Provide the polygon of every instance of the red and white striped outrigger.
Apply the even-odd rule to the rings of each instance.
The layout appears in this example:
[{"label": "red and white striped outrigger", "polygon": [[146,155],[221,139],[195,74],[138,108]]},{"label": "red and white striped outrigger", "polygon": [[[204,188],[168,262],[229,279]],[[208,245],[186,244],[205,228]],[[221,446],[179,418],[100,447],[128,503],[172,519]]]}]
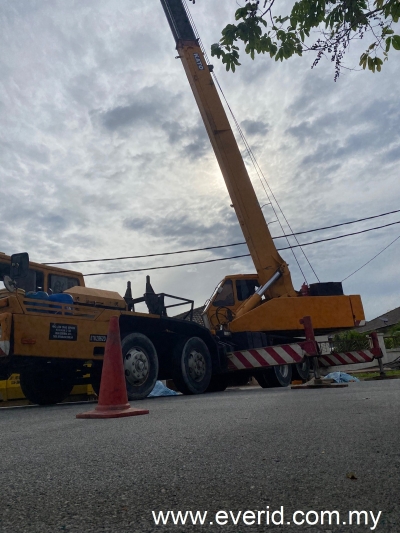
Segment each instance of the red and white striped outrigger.
[{"label": "red and white striped outrigger", "polygon": [[232,371],[242,370],[254,368],[264,368],[289,364],[301,363],[305,357],[317,357],[319,365],[324,367],[369,362],[373,360],[382,358],[383,354],[380,347],[376,333],[371,333],[370,337],[372,341],[372,349],[338,353],[321,354],[319,346],[315,339],[314,333],[310,317],[305,317],[299,322],[304,325],[306,341],[290,344],[286,344],[246,350],[240,350],[228,353],[228,369]]}]

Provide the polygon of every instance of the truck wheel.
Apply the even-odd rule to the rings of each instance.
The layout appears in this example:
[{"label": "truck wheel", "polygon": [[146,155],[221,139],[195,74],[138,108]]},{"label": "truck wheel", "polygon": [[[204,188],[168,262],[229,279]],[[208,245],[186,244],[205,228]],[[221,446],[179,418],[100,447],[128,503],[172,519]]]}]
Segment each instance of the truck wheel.
[{"label": "truck wheel", "polygon": [[140,333],[132,333],[123,338],[122,343],[122,350],[124,367],[128,398],[130,400],[139,400],[145,398],[153,389],[157,380],[159,367],[157,354],[154,346],[148,337]]},{"label": "truck wheel", "polygon": [[284,387],[290,385],[292,378],[292,365],[282,365],[280,366],[275,366],[269,369],[264,369],[260,371],[254,373],[254,376],[262,388],[277,387],[281,386]]},{"label": "truck wheel", "polygon": [[44,405],[50,405],[59,403],[69,396],[74,386],[74,374],[70,369],[66,369],[59,365],[55,365],[46,362],[44,363],[40,363],[22,368],[20,374],[20,384],[22,392],[29,401],[35,404]]},{"label": "truck wheel", "polygon": [[292,367],[292,379],[297,380],[308,381],[310,377],[310,361],[308,357],[305,357],[303,362],[291,365]]},{"label": "truck wheel", "polygon": [[187,338],[177,344],[174,349],[172,365],[172,370],[173,374],[172,378],[178,390],[184,394],[200,394],[205,392],[210,383],[212,372],[212,363],[209,351],[203,340],[197,337]]},{"label": "truck wheel", "polygon": [[282,365],[280,366],[274,366],[271,371],[268,375],[268,380],[271,384],[272,387],[285,387],[289,386],[292,380],[292,365]]},{"label": "truck wheel", "polygon": [[102,371],[102,362],[100,361],[93,361],[90,370],[90,379],[91,385],[94,391],[97,396],[99,395],[101,379]]}]

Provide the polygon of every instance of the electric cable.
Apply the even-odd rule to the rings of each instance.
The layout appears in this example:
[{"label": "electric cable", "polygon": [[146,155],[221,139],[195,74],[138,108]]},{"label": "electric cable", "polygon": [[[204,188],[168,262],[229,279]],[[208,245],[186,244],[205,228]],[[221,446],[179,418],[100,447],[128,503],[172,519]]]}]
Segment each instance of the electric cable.
[{"label": "electric cable", "polygon": [[346,280],[359,271],[371,262],[382,253],[398,240],[400,237],[400,235],[378,253],[374,256],[368,261],[352,273],[342,280],[340,281],[342,282]]},{"label": "electric cable", "polygon": [[[212,250],[221,248],[225,248],[243,245],[247,242],[240,242],[238,243],[233,243],[193,249],[180,250],[172,252],[167,252],[151,254],[131,256],[126,256],[111,258],[106,258],[68,261],[50,262],[45,262],[42,264],[50,265],[73,264],[83,263],[100,262],[133,259],[138,259],[150,257],[155,257],[194,252]],[[279,235],[281,236],[272,237],[273,240],[284,238],[296,235],[301,235],[323,230],[335,228],[342,226],[365,221],[400,212],[400,210],[396,210],[390,212],[355,220],[328,226],[298,232],[295,234]],[[380,226],[375,229],[379,229],[387,226]]]},{"label": "electric cable", "polygon": [[[155,267],[142,268],[117,271],[83,274],[85,276],[91,276],[115,274],[134,272],[138,272],[150,270],[155,270],[202,264],[241,258],[250,256],[250,254],[243,254],[241,255],[233,256],[226,258],[220,258],[200,261]],[[354,235],[360,234],[394,225],[400,223],[400,221],[378,227],[371,228],[338,236],[328,238],[301,244],[280,248],[276,249],[279,251],[286,250],[297,247],[304,246],[308,246],[324,242],[335,240]]]},{"label": "electric cable", "polygon": [[[377,215],[366,217],[359,219],[332,225],[318,228],[310,230],[308,230],[297,232],[292,235],[298,235],[305,234],[317,231],[321,231],[323,230],[330,229],[338,227],[355,223],[363,222],[364,221],[373,219],[378,218],[392,214],[400,212],[400,210],[396,210],[388,212],[387,212]],[[277,238],[281,238],[279,237],[274,237]],[[291,236],[290,233],[289,236]]]}]

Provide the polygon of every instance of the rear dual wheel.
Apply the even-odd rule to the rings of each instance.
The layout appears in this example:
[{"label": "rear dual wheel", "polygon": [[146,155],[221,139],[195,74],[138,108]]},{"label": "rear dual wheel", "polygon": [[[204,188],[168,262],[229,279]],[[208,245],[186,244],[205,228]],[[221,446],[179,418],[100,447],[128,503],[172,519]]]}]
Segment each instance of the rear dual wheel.
[{"label": "rear dual wheel", "polygon": [[305,382],[309,380],[310,378],[310,358],[305,356],[303,362],[292,365],[292,379],[295,380],[300,380]]},{"label": "rear dual wheel", "polygon": [[206,391],[210,384],[212,373],[212,360],[207,346],[201,338],[197,337],[186,338],[177,343],[174,349],[172,360],[172,378],[178,390],[184,394],[190,395],[193,394],[200,394]]},{"label": "rear dual wheel", "polygon": [[282,365],[280,366],[275,366],[271,368],[267,369],[262,369],[258,370],[253,374],[259,384],[262,388],[279,387],[286,387],[291,384],[292,376],[292,365]]}]

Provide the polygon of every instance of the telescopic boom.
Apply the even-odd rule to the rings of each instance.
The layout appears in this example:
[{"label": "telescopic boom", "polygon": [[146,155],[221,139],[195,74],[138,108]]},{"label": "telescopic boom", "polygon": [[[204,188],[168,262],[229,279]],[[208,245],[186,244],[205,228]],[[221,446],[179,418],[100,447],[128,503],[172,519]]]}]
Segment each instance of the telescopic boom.
[{"label": "telescopic boom", "polygon": [[220,167],[234,208],[256,269],[261,286],[266,286],[265,294],[269,299],[284,296],[296,296],[288,268],[276,249],[250,179],[238,146],[211,74],[212,68],[206,61],[182,0],[161,0],[164,9],[175,40],[178,51]]}]

